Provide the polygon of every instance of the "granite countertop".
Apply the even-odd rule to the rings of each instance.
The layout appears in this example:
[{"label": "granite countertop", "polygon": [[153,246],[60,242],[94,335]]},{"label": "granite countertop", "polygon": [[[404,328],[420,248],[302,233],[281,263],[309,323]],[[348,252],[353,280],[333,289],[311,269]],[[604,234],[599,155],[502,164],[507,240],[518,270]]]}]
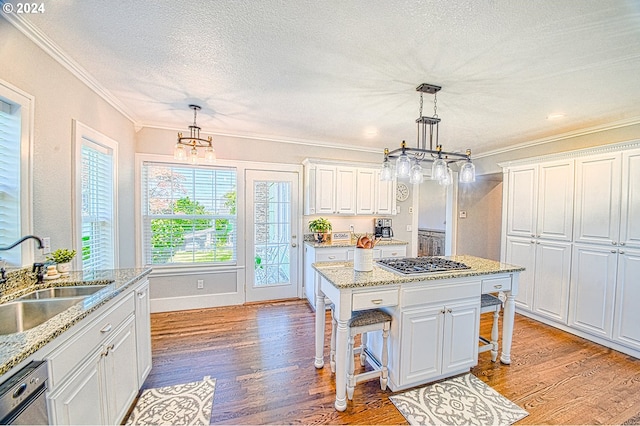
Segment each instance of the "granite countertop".
[{"label": "granite countertop", "polygon": [[465,277],[524,271],[523,267],[499,262],[492,260],[466,255],[442,257],[466,264],[471,269],[406,276],[377,266],[375,261],[372,272],[358,272],[353,269],[353,262],[318,262],[313,264],[314,269],[337,288],[369,287],[399,284],[411,282],[448,279]]},{"label": "granite countertop", "polygon": [[81,300],[75,305],[36,327],[25,331],[6,335],[0,335],[0,375],[4,374],[57,337],[104,304],[115,297],[132,284],[136,283],[151,272],[151,268],[132,268],[130,269],[106,270],[88,274],[80,272],[71,272],[69,276],[52,280],[39,284],[34,284],[9,294],[3,295],[0,302],[8,302],[36,290],[53,287],[85,285],[108,285],[105,288]]},{"label": "granite countertop", "polygon": [[[356,245],[357,239],[352,239],[352,242],[341,242],[333,244],[331,243],[318,243],[314,241],[305,241],[305,245],[306,244],[315,248],[345,247],[355,247]],[[380,239],[376,244],[376,246],[395,245],[408,245],[408,242],[400,240],[392,239]]]}]

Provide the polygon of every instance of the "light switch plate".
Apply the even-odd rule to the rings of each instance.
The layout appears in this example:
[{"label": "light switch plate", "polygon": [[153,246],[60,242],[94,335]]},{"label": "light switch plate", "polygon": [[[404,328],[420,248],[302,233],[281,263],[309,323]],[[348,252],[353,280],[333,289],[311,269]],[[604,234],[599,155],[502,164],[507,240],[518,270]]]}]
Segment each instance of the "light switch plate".
[{"label": "light switch plate", "polygon": [[466,218],[467,216],[467,212],[465,211],[460,211],[459,214],[459,218]]}]

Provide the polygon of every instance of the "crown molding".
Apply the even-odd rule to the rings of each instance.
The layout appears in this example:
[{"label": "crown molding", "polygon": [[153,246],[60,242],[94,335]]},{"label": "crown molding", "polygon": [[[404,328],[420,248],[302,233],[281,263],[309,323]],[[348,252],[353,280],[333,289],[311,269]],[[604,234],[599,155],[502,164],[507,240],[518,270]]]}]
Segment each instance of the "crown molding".
[{"label": "crown molding", "polygon": [[473,160],[518,150],[537,146],[569,139],[593,134],[616,129],[640,124],[640,118],[636,117],[634,118],[620,121],[569,132],[549,137],[543,138],[489,151],[479,154],[473,154]]},{"label": "crown molding", "polygon": [[[64,50],[33,24],[19,14],[2,14],[5,19],[54,59],[70,72],[83,83],[130,121],[136,125],[137,119],[131,110],[123,104],[120,100],[101,84],[85,69],[68,55]],[[0,0],[0,4],[5,2]]]}]

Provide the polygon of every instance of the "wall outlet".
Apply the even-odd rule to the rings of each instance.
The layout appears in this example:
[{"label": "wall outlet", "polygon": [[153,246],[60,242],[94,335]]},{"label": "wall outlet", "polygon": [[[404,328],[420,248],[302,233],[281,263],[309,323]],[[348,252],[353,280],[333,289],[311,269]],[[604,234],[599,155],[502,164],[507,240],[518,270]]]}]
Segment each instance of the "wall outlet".
[{"label": "wall outlet", "polygon": [[354,225],[349,225],[350,232],[353,233],[354,233]]},{"label": "wall outlet", "polygon": [[200,280],[197,280],[197,288],[199,289],[203,289],[204,287],[204,281],[202,279],[198,279]]},{"label": "wall outlet", "polygon": [[459,212],[459,218],[466,218],[467,216],[467,212],[463,210]]},{"label": "wall outlet", "polygon": [[408,210],[409,214],[413,214],[413,208],[412,206],[408,208]]},{"label": "wall outlet", "polygon": [[50,254],[51,252],[50,237],[44,237],[42,238],[43,248],[43,254]]}]

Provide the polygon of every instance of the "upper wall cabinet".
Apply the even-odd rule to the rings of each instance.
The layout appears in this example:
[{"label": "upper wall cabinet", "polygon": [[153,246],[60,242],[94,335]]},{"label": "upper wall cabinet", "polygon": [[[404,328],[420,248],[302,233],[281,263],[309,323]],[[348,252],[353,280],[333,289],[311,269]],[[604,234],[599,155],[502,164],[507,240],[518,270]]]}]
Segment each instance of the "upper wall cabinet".
[{"label": "upper wall cabinet", "polygon": [[619,245],[640,248],[640,214],[640,150],[622,153],[622,184],[620,231]]},{"label": "upper wall cabinet", "polygon": [[324,214],[329,215],[396,215],[395,181],[389,182],[380,182],[378,169],[373,167],[355,167],[311,160],[305,160],[303,164],[305,168],[305,188],[304,192],[305,204],[304,210],[306,215]]},{"label": "upper wall cabinet", "polygon": [[551,162],[511,168],[508,175],[509,183],[507,210],[507,229],[508,235],[534,238],[539,238],[566,241],[571,241],[572,236],[574,172],[574,160]]}]

